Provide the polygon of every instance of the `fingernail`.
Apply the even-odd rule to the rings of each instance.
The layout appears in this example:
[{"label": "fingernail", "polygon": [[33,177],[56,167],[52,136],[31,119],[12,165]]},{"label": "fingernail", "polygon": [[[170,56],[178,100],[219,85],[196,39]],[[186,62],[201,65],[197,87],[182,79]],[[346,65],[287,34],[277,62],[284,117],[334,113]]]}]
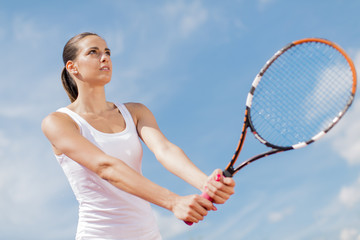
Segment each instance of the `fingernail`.
[{"label": "fingernail", "polygon": [[219,174],[217,174],[215,180],[216,181],[220,181],[221,177],[221,175]]},{"label": "fingernail", "polygon": [[218,210],[214,205],[213,207],[213,211],[217,211]]}]

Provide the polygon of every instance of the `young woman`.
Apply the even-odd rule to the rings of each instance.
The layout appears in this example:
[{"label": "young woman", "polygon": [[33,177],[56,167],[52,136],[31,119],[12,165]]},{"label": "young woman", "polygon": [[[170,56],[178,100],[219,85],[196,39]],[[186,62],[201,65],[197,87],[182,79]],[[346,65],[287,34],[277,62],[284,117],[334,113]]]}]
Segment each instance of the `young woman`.
[{"label": "young woman", "polygon": [[161,239],[149,202],[170,210],[178,219],[193,222],[198,222],[206,216],[208,211],[217,209],[212,203],[198,195],[180,196],[150,181],[141,174],[142,147],[139,139],[142,140],[166,169],[202,191],[206,191],[208,195],[214,199],[214,203],[223,204],[234,192],[235,182],[230,178],[222,177],[220,169],[215,170],[212,175],[208,177],[193,164],[181,149],[167,140],[160,130],[152,113],[143,105],[139,103],[129,103],[123,104],[111,103],[106,100],[104,86],[110,82],[112,74],[112,64],[110,56],[110,50],[104,40],[94,33],[81,33],[68,41],[64,48],[63,59],[65,66],[62,73],[62,79],[63,85],[69,96],[71,104],[52,113],[43,120],[42,129],[52,146],[56,157],[64,171],[79,203],[79,219],[76,239],[139,239],[154,240]]}]

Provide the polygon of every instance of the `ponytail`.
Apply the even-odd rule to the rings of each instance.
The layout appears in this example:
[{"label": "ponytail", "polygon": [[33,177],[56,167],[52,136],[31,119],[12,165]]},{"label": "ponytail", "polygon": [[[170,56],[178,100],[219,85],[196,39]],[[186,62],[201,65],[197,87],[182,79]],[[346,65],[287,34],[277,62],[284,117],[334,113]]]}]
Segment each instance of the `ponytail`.
[{"label": "ponytail", "polygon": [[78,89],[76,83],[68,72],[66,68],[67,67],[64,67],[61,74],[61,78],[63,86],[67,94],[70,99],[71,103],[75,101],[77,99],[78,93]]}]

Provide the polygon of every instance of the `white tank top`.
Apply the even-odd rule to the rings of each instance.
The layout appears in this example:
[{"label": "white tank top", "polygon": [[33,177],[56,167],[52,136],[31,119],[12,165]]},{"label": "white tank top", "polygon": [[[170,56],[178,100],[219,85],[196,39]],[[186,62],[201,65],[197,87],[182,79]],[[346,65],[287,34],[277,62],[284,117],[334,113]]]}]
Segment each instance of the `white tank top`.
[{"label": "white tank top", "polygon": [[[150,205],[147,201],[125,192],[117,188],[91,171],[66,156],[67,155],[55,155],[68,179],[72,189],[79,203],[79,217],[76,240],[104,239],[109,240],[159,240],[161,238],[153,212]],[[57,111],[69,115],[78,125],[82,135],[107,154],[122,160],[137,172],[141,173],[142,146],[138,136],[136,128],[131,115],[124,104],[116,104],[125,120],[126,127],[122,132],[116,133],[104,133],[99,131],[94,128],[84,119],[81,116],[67,108],[61,108]]]}]

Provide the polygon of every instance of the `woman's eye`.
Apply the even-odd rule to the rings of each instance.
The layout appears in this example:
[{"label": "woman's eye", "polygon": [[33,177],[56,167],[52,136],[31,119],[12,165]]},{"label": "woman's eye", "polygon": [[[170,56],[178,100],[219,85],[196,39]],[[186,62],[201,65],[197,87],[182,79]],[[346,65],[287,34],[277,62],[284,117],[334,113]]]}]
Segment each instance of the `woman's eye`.
[{"label": "woman's eye", "polygon": [[88,54],[91,55],[92,54],[96,54],[96,50],[90,50]]},{"label": "woman's eye", "polygon": [[108,51],[105,53],[109,56],[111,56],[111,52],[109,51]]}]

